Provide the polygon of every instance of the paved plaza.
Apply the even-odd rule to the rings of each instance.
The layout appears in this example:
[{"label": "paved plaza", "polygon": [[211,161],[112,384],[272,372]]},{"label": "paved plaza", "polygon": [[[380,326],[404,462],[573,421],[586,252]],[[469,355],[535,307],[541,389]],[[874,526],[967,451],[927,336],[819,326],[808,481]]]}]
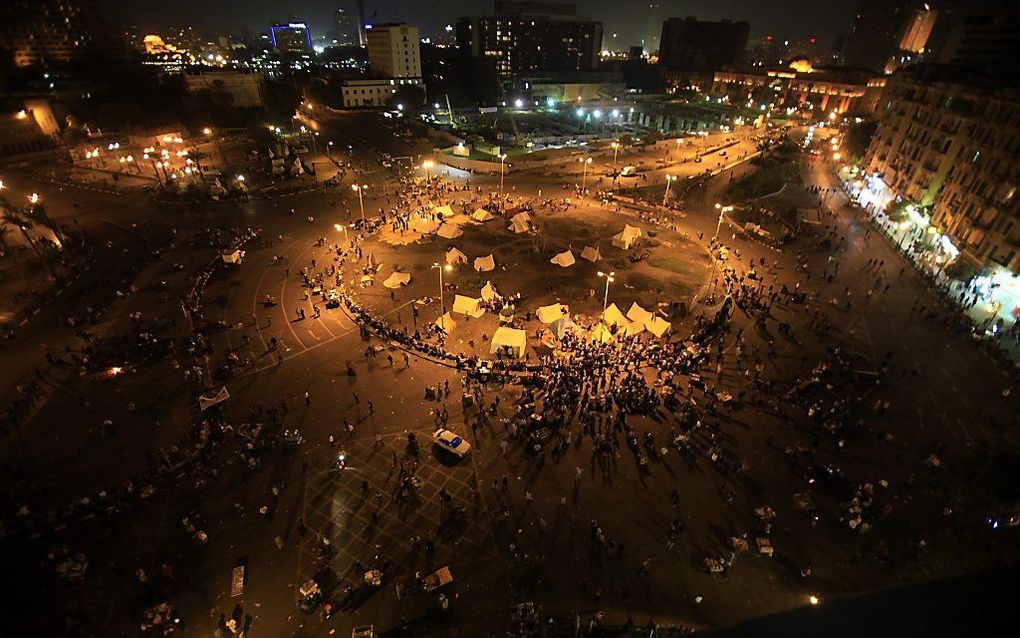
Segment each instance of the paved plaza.
[{"label": "paved plaza", "polygon": [[[13,189],[44,191],[51,215],[87,231],[95,256],[79,282],[3,343],[8,404],[28,394],[4,449],[4,548],[18,589],[1,624],[10,635],[58,634],[73,626],[98,635],[134,635],[147,609],[167,601],[178,610],[184,635],[220,635],[231,621],[253,636],[345,636],[364,624],[385,636],[528,636],[514,611],[530,603],[550,635],[574,635],[578,626],[624,632],[627,626],[709,630],[888,587],[970,573],[1019,556],[1014,532],[987,524],[1016,499],[1016,378],[972,342],[937,296],[843,195],[831,167],[797,152],[803,185],[824,192],[800,235],[779,248],[767,246],[720,217],[716,204],[761,146],[750,129],[711,137],[729,153],[709,152],[700,163],[671,145],[622,151],[619,164],[642,165],[648,191],[665,189],[665,175],[705,176],[672,208],[610,197],[612,156],[599,156],[582,194],[575,165],[484,176],[441,166],[430,172],[383,168],[376,151],[424,158],[431,146],[394,138],[381,123],[327,116],[322,135],[359,148],[347,180],[305,193],[208,204],[154,205],[142,191],[114,195],[46,184],[31,166],[4,176]],[[591,345],[608,301],[625,313],[635,303],[670,324],[668,334],[627,338],[615,324],[605,345]],[[399,224],[420,223],[445,204],[466,215],[485,207],[497,219],[465,225],[459,238],[400,234]],[[459,295],[477,298],[490,281],[513,309],[451,315],[459,325],[440,333],[432,327]],[[536,311],[557,302],[567,305],[578,336],[560,340]],[[525,331],[528,345],[519,360],[488,347],[500,325]],[[459,459],[431,443],[432,432],[443,424],[471,443],[471,453]],[[317,581],[334,613],[300,611],[300,587]],[[426,593],[420,579],[448,566],[454,582]],[[629,225],[642,230],[643,245],[616,247],[613,239]],[[227,246],[246,250],[241,264],[216,263]],[[395,271],[411,274],[408,285],[389,289],[381,283]],[[202,412],[197,401],[223,389],[229,398]],[[534,225],[515,234],[511,217],[526,209]],[[479,273],[472,262],[490,253],[497,267]],[[572,267],[549,263],[566,249],[578,260]],[[442,269],[452,247],[469,262]],[[365,225],[352,183],[364,183]],[[600,248],[600,262],[580,259],[587,246]]]}]

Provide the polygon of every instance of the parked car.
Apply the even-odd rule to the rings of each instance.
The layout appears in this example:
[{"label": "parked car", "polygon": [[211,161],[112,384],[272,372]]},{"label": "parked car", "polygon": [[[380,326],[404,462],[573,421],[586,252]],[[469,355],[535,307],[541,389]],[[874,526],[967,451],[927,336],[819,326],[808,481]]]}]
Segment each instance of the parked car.
[{"label": "parked car", "polygon": [[471,447],[469,443],[457,434],[449,430],[441,428],[435,431],[432,437],[434,443],[443,449],[462,458],[466,456],[470,451]]}]

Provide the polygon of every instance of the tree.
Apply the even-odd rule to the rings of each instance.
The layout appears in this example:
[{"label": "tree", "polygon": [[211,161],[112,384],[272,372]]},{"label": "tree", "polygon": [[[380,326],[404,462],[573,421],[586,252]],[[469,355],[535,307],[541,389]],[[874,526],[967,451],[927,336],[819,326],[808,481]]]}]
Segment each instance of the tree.
[{"label": "tree", "polygon": [[849,155],[852,161],[856,162],[864,155],[877,128],[877,122],[872,121],[868,121],[857,124],[854,124],[849,127],[844,139],[844,148]]},{"label": "tree", "polygon": [[57,279],[57,275],[49,261],[41,252],[33,239],[27,231],[32,227],[32,222],[27,218],[10,209],[6,209],[0,218],[6,223],[16,227],[20,230],[23,236],[30,247],[54,278]]},{"label": "tree", "polygon": [[414,111],[424,103],[426,97],[424,91],[420,86],[405,84],[398,87],[395,93],[394,92],[386,102],[390,106],[402,105],[404,109]]}]

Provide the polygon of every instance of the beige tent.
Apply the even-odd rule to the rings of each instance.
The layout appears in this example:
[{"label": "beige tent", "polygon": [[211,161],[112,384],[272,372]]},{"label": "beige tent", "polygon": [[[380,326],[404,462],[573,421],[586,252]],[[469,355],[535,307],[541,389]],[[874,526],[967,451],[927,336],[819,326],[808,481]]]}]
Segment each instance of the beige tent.
[{"label": "beige tent", "polygon": [[439,236],[448,239],[453,239],[463,235],[463,231],[459,226],[451,224],[445,223],[439,227],[437,234]]},{"label": "beige tent", "polygon": [[575,259],[570,249],[558,254],[551,259],[550,262],[564,268],[569,267],[575,264]]},{"label": "beige tent", "polygon": [[601,255],[599,249],[596,247],[585,246],[581,253],[581,258],[589,261],[594,263],[601,259]]},{"label": "beige tent", "polygon": [[488,255],[489,256],[475,258],[473,266],[475,270],[479,272],[485,272],[493,270],[495,267],[495,262],[492,254]]},{"label": "beige tent", "polygon": [[452,312],[467,315],[474,318],[478,318],[485,314],[485,310],[481,306],[481,300],[456,294]]},{"label": "beige tent", "polygon": [[672,327],[669,322],[658,316],[653,316],[652,319],[645,323],[645,328],[657,337],[661,337],[671,331]]},{"label": "beige tent", "polygon": [[516,357],[523,357],[526,346],[526,331],[502,326],[497,329],[492,338],[490,346],[490,353],[496,353],[502,348],[508,348]]},{"label": "beige tent", "polygon": [[384,286],[391,289],[399,288],[408,284],[411,279],[411,274],[397,271],[394,271],[383,283]]},{"label": "beige tent", "polygon": [[615,303],[609,305],[605,310],[603,314],[603,319],[607,325],[612,326],[622,325],[628,322]]},{"label": "beige tent", "polygon": [[465,225],[469,223],[470,219],[467,215],[461,214],[457,214],[452,217],[446,218],[444,221],[445,224],[451,224],[459,226]]},{"label": "beige tent", "polygon": [[525,233],[531,230],[532,220],[530,216],[526,213],[519,213],[511,219],[511,225],[507,228],[517,234]]},{"label": "beige tent", "polygon": [[434,208],[434,213],[439,215],[445,218],[449,217],[453,217],[455,214],[451,206],[449,205],[445,205]]},{"label": "beige tent", "polygon": [[610,329],[604,324],[600,322],[589,332],[589,337],[594,341],[605,343],[610,342],[614,337],[614,336]]},{"label": "beige tent", "polygon": [[651,320],[653,316],[651,312],[647,311],[635,302],[631,306],[626,315],[629,320],[636,322],[644,326]]},{"label": "beige tent", "polygon": [[423,234],[430,234],[435,232],[439,228],[440,224],[431,219],[427,219],[416,216],[410,221],[409,226],[411,231]]},{"label": "beige tent", "polygon": [[445,260],[448,265],[468,264],[468,257],[463,252],[456,248],[451,248],[446,254]]},{"label": "beige tent", "polygon": [[481,297],[484,301],[489,302],[501,298],[495,286],[489,280],[481,290]]},{"label": "beige tent", "polygon": [[565,334],[575,332],[579,329],[569,316],[564,316],[552,322],[550,326],[551,331],[558,339],[562,339]]},{"label": "beige tent", "polygon": [[470,216],[474,221],[481,222],[485,222],[495,218],[490,212],[483,208],[479,208]]},{"label": "beige tent", "polygon": [[448,312],[435,321],[435,326],[446,333],[450,333],[457,324],[453,319],[451,314]]},{"label": "beige tent", "polygon": [[557,303],[551,305],[538,308],[536,313],[540,321],[547,325],[551,324],[555,321],[569,315],[569,306]]},{"label": "beige tent", "polygon": [[613,245],[624,249],[630,249],[643,235],[643,231],[639,228],[631,226],[628,223],[621,232],[613,236]]},{"label": "beige tent", "polygon": [[626,322],[618,327],[618,332],[626,336],[638,335],[644,331],[644,325],[639,322]]}]

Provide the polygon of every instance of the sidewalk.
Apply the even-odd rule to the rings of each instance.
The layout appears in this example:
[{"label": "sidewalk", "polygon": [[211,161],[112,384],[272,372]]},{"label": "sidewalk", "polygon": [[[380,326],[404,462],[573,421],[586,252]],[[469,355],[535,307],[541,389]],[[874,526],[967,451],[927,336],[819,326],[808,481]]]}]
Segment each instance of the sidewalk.
[{"label": "sidewalk", "polygon": [[989,300],[979,300],[972,285],[974,278],[964,280],[947,274],[944,269],[951,261],[944,250],[928,246],[922,241],[927,230],[915,224],[910,225],[894,222],[881,212],[874,212],[863,209],[850,193],[845,182],[826,168],[822,168],[828,181],[827,187],[838,186],[846,199],[845,206],[853,215],[866,218],[872,227],[881,232],[929,286],[937,291],[945,301],[954,305],[974,328],[974,338],[997,350],[1016,367],[1020,367],[1020,319],[1010,319],[1002,316],[1009,313],[1008,309],[998,312]]}]

